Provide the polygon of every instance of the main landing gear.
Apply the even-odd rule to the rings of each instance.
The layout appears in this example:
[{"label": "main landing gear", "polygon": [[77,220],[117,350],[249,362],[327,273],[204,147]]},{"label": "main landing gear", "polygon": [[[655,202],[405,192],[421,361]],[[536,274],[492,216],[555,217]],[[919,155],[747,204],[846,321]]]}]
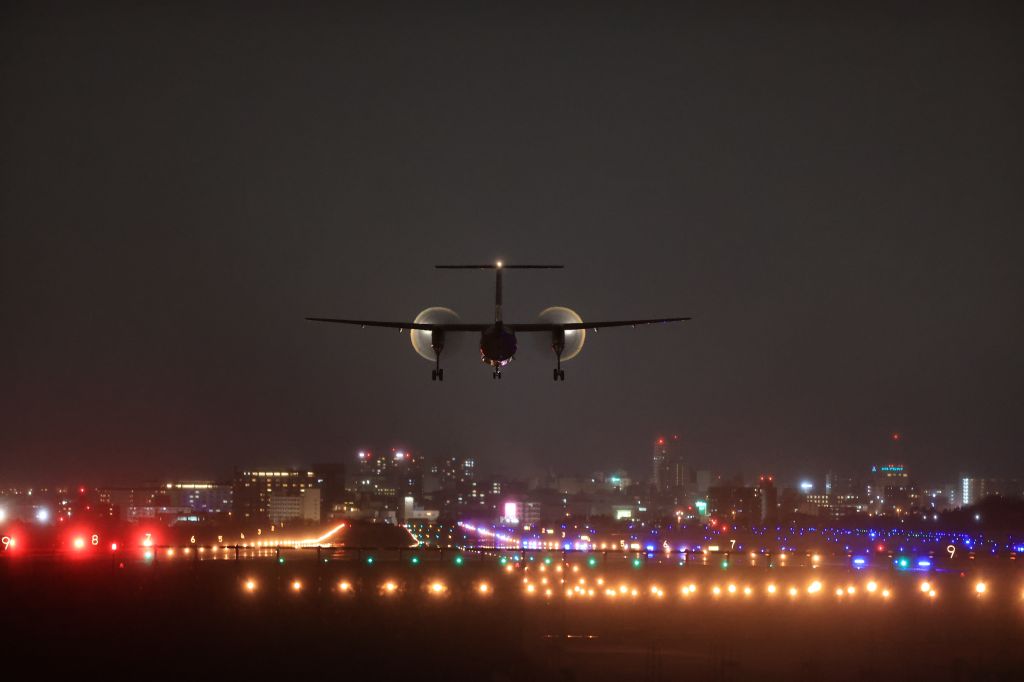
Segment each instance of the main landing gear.
[{"label": "main landing gear", "polygon": [[561,356],[564,349],[564,331],[556,332],[553,341],[552,347],[556,355],[556,367],[553,371],[553,381],[564,381],[565,377],[564,369],[563,371],[560,366]]},{"label": "main landing gear", "polygon": [[492,378],[495,379],[499,380],[503,377],[500,371],[501,370],[496,368],[493,372],[492,374]]},{"label": "main landing gear", "polygon": [[437,381],[443,381],[444,376],[442,367],[440,369],[440,348],[435,346],[435,368],[432,372],[432,380]]}]

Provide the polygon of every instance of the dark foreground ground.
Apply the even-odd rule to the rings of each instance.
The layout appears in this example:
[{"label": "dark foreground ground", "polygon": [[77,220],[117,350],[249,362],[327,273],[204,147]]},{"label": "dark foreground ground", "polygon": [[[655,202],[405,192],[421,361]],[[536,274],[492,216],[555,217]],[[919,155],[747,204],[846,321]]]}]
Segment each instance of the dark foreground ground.
[{"label": "dark foreground ground", "polygon": [[[625,572],[607,579],[666,586],[666,598],[578,601],[524,595],[521,576],[504,574],[493,565],[433,566],[327,564],[227,561],[115,568],[108,562],[25,562],[0,562],[0,646],[8,673],[24,668],[42,680],[61,673],[92,680],[97,672],[109,679],[187,677],[197,679],[280,676],[370,680],[474,679],[479,680],[985,680],[1024,679],[1024,604],[1013,574],[1004,575],[983,599],[973,595],[966,578],[954,575],[933,577],[941,593],[933,601],[913,592],[922,576],[885,576],[895,591],[890,602],[862,597],[844,601],[823,593],[819,598],[711,597],[706,591],[721,575],[695,575],[705,593],[693,601],[679,598],[680,573]],[[728,575],[761,591],[767,579],[764,572]],[[446,596],[432,597],[423,587],[436,577],[446,581]],[[381,596],[379,587],[387,579],[402,586],[394,596]],[[483,597],[472,590],[479,580],[488,580],[494,592]],[[806,583],[805,576],[775,574],[781,584]],[[345,597],[335,589],[339,580],[351,580],[354,592]],[[258,585],[251,593],[243,587],[249,577]],[[290,587],[295,579],[303,581],[298,593]]]}]

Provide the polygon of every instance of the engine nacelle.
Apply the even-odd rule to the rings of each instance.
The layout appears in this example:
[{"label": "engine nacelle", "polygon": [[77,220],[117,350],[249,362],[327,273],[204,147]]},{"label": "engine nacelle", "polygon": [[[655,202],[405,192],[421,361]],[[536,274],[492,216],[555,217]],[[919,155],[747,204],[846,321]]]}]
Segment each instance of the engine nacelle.
[{"label": "engine nacelle", "polygon": [[[576,357],[582,350],[586,334],[585,330],[579,329],[553,333],[550,338],[546,340],[546,347],[558,353],[561,345],[561,360],[566,361]],[[575,311],[566,307],[555,306],[547,308],[540,313],[539,318],[541,322],[561,324],[570,323],[582,323],[582,319]]]},{"label": "engine nacelle", "polygon": [[[424,359],[434,362],[438,354],[447,347],[451,350],[452,342],[462,334],[446,334],[441,331],[434,331],[411,329],[410,334],[410,340],[415,351]],[[418,324],[442,324],[459,322],[460,318],[453,310],[445,307],[430,307],[419,313],[413,321]]]}]

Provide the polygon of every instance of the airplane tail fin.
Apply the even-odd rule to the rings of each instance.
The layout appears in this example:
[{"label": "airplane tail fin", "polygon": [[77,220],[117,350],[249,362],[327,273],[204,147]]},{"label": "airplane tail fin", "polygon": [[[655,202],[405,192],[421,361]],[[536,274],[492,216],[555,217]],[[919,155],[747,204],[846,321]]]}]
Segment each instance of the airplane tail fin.
[{"label": "airplane tail fin", "polygon": [[462,269],[495,270],[496,274],[495,303],[495,322],[502,322],[502,271],[505,269],[561,269],[565,266],[559,265],[508,265],[499,261],[493,264],[483,265],[436,265],[435,268],[440,269]]}]

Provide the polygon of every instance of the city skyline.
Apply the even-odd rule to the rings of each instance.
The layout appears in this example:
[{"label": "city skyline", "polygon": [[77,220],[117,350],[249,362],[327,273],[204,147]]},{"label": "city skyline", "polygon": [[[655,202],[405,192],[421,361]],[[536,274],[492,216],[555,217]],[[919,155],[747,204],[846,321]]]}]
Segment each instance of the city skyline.
[{"label": "city skyline", "polygon": [[765,473],[797,485],[802,481],[813,480],[822,488],[829,473],[854,476],[866,473],[872,466],[896,463],[909,466],[925,485],[940,485],[967,475],[983,478],[1013,478],[1024,476],[1024,468],[1010,466],[996,471],[965,458],[961,465],[930,467],[927,459],[908,453],[905,435],[896,431],[881,437],[874,452],[867,452],[856,461],[847,461],[835,466],[826,465],[827,460],[797,469],[786,470],[774,466],[770,459],[751,463],[750,469],[723,467],[714,453],[693,451],[684,437],[676,433],[652,438],[624,457],[603,456],[604,466],[560,467],[558,461],[517,470],[489,460],[486,453],[480,450],[460,453],[427,451],[401,444],[377,448],[364,445],[348,452],[321,457],[311,455],[286,459],[269,456],[209,467],[185,468],[165,465],[158,470],[102,475],[95,471],[76,475],[52,470],[40,475],[0,475],[0,487],[18,487],[72,485],[128,485],[166,480],[224,480],[240,467],[281,468],[306,468],[317,462],[334,462],[342,464],[355,462],[363,452],[405,451],[430,460],[438,460],[448,457],[472,458],[480,470],[488,475],[523,480],[548,476],[586,477],[595,473],[626,472],[635,479],[654,482],[650,448],[664,450],[666,441],[673,446],[687,469],[696,468],[715,471],[720,476],[753,481]]},{"label": "city skyline", "polygon": [[[393,523],[405,523],[414,512],[433,518],[521,518],[527,508],[538,514],[542,498],[549,513],[553,502],[567,512],[578,498],[591,505],[583,515],[663,518],[677,513],[704,519],[728,507],[735,521],[738,512],[748,523],[767,522],[789,513],[837,518],[861,515],[913,516],[969,506],[991,495],[1012,499],[1024,497],[1024,477],[1000,478],[962,470],[953,480],[909,467],[902,460],[903,435],[892,433],[890,455],[861,470],[819,471],[793,478],[765,470],[754,476],[722,471],[703,461],[688,458],[679,435],[655,438],[646,473],[619,468],[582,474],[548,470],[537,476],[517,477],[482,470],[473,457],[431,457],[400,448],[358,451],[345,460],[311,463],[301,467],[276,464],[235,466],[230,476],[207,478],[177,476],[98,485],[13,485],[0,483],[0,502],[21,499],[20,506],[37,505],[56,494],[67,505],[70,498],[98,492],[103,503],[111,506],[115,497],[124,514],[129,508],[162,509],[162,515],[184,514],[179,521],[198,522],[193,512],[234,515],[236,521],[300,517],[316,521],[368,517]],[[5,517],[9,510],[0,504]]]}]

